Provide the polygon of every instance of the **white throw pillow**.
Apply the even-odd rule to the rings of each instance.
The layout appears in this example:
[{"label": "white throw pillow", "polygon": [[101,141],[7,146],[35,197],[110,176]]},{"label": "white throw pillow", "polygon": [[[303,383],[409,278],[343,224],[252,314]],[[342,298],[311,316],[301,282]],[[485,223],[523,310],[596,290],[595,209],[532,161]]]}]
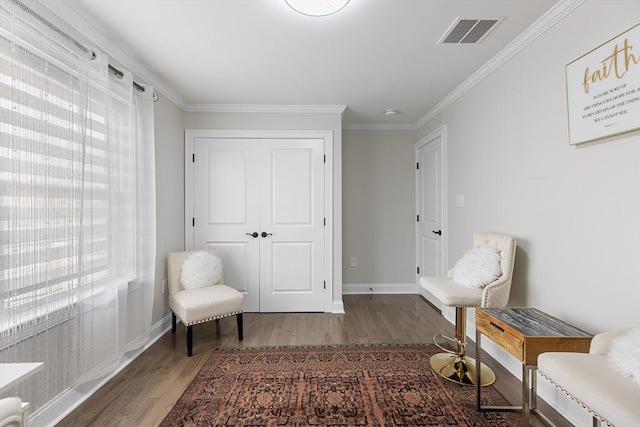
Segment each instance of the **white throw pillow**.
[{"label": "white throw pillow", "polygon": [[631,376],[636,383],[640,384],[640,328],[634,328],[627,333],[614,339],[607,355],[608,361],[615,371],[625,376]]},{"label": "white throw pillow", "polygon": [[222,276],[223,269],[222,260],[217,256],[207,251],[199,251],[193,253],[187,257],[182,266],[180,273],[180,277],[183,289],[191,289],[200,288],[217,284]]},{"label": "white throw pillow", "polygon": [[500,263],[500,254],[499,249],[489,246],[480,246],[472,249],[465,253],[459,261],[455,265],[453,271],[453,278],[454,282],[462,286],[474,288],[483,288],[497,279],[502,275]]}]

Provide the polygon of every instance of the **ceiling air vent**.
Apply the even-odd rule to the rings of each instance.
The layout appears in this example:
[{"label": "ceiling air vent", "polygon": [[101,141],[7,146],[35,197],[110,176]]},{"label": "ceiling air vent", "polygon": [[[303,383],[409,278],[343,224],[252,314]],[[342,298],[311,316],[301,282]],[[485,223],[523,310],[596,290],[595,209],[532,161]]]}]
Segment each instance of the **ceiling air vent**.
[{"label": "ceiling air vent", "polygon": [[457,18],[441,38],[438,42],[438,44],[448,44],[469,43],[471,44],[480,42],[488,33],[492,29],[503,19],[501,18],[479,19],[469,19]]}]

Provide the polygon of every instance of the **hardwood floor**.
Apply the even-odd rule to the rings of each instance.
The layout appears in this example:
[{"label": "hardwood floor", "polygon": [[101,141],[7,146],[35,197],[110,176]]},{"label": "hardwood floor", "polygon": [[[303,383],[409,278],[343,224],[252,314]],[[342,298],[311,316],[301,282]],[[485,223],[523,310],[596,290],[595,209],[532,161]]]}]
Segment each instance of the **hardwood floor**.
[{"label": "hardwood floor", "polygon": [[[175,334],[168,332],[102,388],[62,421],[58,426],[154,426],[159,424],[217,347],[238,347],[368,343],[419,343],[430,342],[433,335],[440,332],[453,335],[453,326],[440,315],[439,311],[417,295],[345,295],[343,298],[346,314],[340,315],[321,313],[244,313],[244,342],[237,341],[235,317],[222,319],[218,331],[214,322],[194,326],[193,357],[187,358],[185,329],[180,323]],[[483,355],[483,359],[496,373],[497,379],[494,385],[512,404],[520,404],[521,382],[488,356]],[[560,427],[572,425],[541,401],[540,408]],[[534,415],[532,426],[544,426]],[[473,357],[473,346],[469,344],[469,353]]]}]

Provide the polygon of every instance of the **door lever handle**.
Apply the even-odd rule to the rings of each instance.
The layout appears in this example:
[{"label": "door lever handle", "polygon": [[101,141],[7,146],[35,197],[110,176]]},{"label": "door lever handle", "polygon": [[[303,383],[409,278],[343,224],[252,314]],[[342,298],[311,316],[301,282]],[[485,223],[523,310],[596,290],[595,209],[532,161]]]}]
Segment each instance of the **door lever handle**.
[{"label": "door lever handle", "polygon": [[431,232],[437,235],[441,236],[442,234],[441,230],[437,230],[439,231],[433,231]]},{"label": "door lever handle", "polygon": [[262,231],[261,236],[264,238],[268,236],[272,236],[272,233],[269,233],[263,232]]},{"label": "door lever handle", "polygon": [[252,236],[250,237],[257,238],[259,236],[258,232],[255,232],[251,233],[246,233],[247,236]]}]

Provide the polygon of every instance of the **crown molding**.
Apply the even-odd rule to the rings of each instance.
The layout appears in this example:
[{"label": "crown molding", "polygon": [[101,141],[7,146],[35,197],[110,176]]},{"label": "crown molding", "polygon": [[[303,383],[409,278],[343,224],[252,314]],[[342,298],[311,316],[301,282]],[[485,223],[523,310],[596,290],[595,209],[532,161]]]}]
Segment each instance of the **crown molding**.
[{"label": "crown molding", "polygon": [[426,124],[449,106],[468,92],[487,77],[534,41],[570,13],[587,0],[560,0],[533,24],[515,39],[494,57],[479,69],[460,85],[438,103],[415,123],[415,128],[418,129]]},{"label": "crown molding", "polygon": [[353,124],[347,124],[343,125],[343,130],[361,130],[384,131],[413,131],[417,130],[416,124],[402,124],[380,123],[355,123]]},{"label": "crown molding", "polygon": [[186,103],[183,98],[178,95],[159,79],[152,74],[147,68],[138,61],[107,38],[69,6],[65,0],[39,0],[39,2],[75,29],[97,47],[121,64],[135,75],[152,85],[155,91],[161,94],[171,101],[183,110],[185,109]]},{"label": "crown molding", "polygon": [[[208,112],[281,113],[304,114],[343,114],[347,107],[346,105],[262,105],[240,104],[187,104],[185,100],[152,74],[148,69],[98,31],[67,4],[67,0],[39,0],[39,2],[74,28],[93,43],[127,68],[136,75],[152,85],[155,90],[170,100],[185,112]],[[414,131],[423,126],[468,92],[492,73],[587,0],[561,0],[507,46],[413,124],[367,123],[344,125],[344,130],[395,130]]]},{"label": "crown molding", "polygon": [[343,114],[347,107],[346,105],[279,105],[257,104],[188,104],[183,111],[190,112],[240,113],[254,113],[307,114]]}]

